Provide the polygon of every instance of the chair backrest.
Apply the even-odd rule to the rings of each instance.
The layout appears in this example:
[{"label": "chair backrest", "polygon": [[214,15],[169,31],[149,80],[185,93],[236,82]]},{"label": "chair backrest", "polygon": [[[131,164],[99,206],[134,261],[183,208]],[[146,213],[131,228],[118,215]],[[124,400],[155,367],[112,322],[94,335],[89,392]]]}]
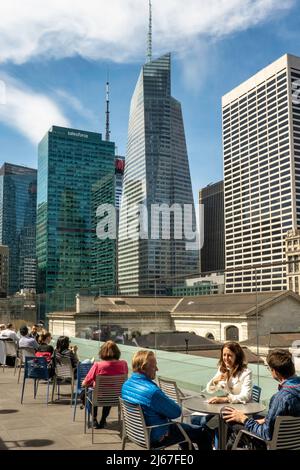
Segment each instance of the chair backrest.
[{"label": "chair backrest", "polygon": [[121,375],[97,375],[93,392],[93,406],[119,406],[119,398],[121,395],[121,391],[123,383],[127,380],[127,374],[123,374]]},{"label": "chair backrest", "polygon": [[17,355],[17,344],[11,339],[5,339],[4,341],[6,356],[16,357]]},{"label": "chair backrest", "polygon": [[163,377],[158,377],[158,380],[159,386],[164,393],[170,398],[176,402],[180,407],[181,405],[180,392],[177,386],[177,385],[176,381],[171,380],[162,378]]},{"label": "chair backrest", "polygon": [[25,380],[26,378],[41,379],[48,380],[49,378],[49,373],[46,359],[43,357],[25,357],[24,378]]},{"label": "chair backrest", "polygon": [[77,366],[77,389],[79,392],[82,388],[82,383],[93,364],[94,363],[89,362],[87,363],[83,363],[79,362]]},{"label": "chair backrest", "polygon": [[262,389],[257,385],[253,385],[252,390],[252,401],[257,402],[261,401],[260,400],[261,393]]},{"label": "chair backrest", "polygon": [[74,373],[73,370],[71,360],[69,357],[63,357],[61,356],[58,361],[57,359],[55,362],[55,374],[57,378],[61,378],[64,379],[69,378],[73,378]]},{"label": "chair backrest", "polygon": [[282,416],[278,416],[276,419],[274,429],[273,436],[272,440],[267,443],[269,450],[300,450],[300,417]]},{"label": "chair backrest", "polygon": [[34,357],[35,355],[35,350],[33,348],[23,347],[19,347],[18,350],[18,355],[22,362],[25,362],[25,358],[28,357]]},{"label": "chair backrest", "polygon": [[149,449],[150,445],[148,432],[146,426],[143,412],[141,406],[137,404],[133,404],[126,401],[121,398],[119,398],[120,403],[122,420],[123,424],[123,438],[125,437],[132,442],[146,449]]}]

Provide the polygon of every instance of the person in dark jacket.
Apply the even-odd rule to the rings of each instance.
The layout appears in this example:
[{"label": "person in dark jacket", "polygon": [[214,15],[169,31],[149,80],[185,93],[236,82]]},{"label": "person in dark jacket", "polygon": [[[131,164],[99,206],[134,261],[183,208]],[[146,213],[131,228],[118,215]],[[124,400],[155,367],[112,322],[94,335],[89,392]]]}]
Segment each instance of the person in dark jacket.
[{"label": "person in dark jacket", "polygon": [[[295,375],[295,367],[291,353],[286,350],[278,349],[269,353],[267,357],[267,363],[273,378],[279,382],[277,393],[273,395],[270,401],[268,413],[266,417],[258,420],[252,418],[245,415],[241,412],[228,407],[224,407],[223,416],[227,423],[240,423],[244,426],[239,426],[240,429],[244,428],[252,433],[265,440],[271,440],[273,435],[275,421],[277,416],[289,416],[300,417],[300,377]],[[227,448],[231,448],[233,439]],[[234,430],[237,432],[238,428]]]},{"label": "person in dark jacket", "polygon": [[[140,404],[143,409],[146,425],[162,425],[180,416],[182,411],[179,405],[171,399],[158,387],[154,381],[158,369],[156,358],[153,352],[148,350],[140,350],[133,356],[132,365],[133,372],[130,378],[123,384],[122,391],[122,398],[131,403]],[[170,445],[183,438],[181,433],[176,424],[171,424],[168,426],[163,426],[152,429],[150,434],[151,446],[157,446]],[[211,438],[204,427],[180,423],[192,442],[196,443],[199,450],[212,450]],[[186,444],[181,448],[187,448]]]}]

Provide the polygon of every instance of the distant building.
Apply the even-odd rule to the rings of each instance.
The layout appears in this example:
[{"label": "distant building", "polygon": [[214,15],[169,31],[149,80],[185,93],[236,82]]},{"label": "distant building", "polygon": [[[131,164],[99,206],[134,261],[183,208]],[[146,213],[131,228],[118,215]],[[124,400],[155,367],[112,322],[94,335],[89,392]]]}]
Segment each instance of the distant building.
[{"label": "distant building", "polygon": [[287,54],[275,61],[223,96],[222,100],[223,124],[224,179],[226,246],[226,292],[230,293],[283,290],[287,288],[285,238],[288,231],[297,229],[300,225],[300,102],[299,98],[300,58]]},{"label": "distant building", "polygon": [[9,271],[9,250],[8,246],[6,246],[0,245],[0,297],[7,297],[8,293]]},{"label": "distant building", "polygon": [[[187,249],[187,245],[196,229],[195,211],[181,105],[171,94],[171,57],[169,53],[155,60],[149,60],[142,68],[131,101],[129,121],[128,140],[122,202],[120,213],[120,221],[118,247],[118,277],[120,292],[124,295],[152,295],[156,293],[165,294],[172,286],[176,285],[178,276],[182,277],[199,271],[199,247],[194,242],[194,249]],[[189,240],[182,229],[181,237],[175,237],[174,233],[175,217],[173,211],[175,203],[180,212],[185,210],[186,221],[188,218],[190,234]],[[163,204],[163,208],[158,215],[158,220],[164,210],[165,217],[170,219],[170,236],[163,237],[161,223],[152,219],[154,208]],[[139,209],[142,205],[146,210],[141,214]],[[181,230],[183,217],[181,217]]]},{"label": "distant building", "polygon": [[300,230],[292,230],[287,233],[285,241],[285,247],[287,266],[287,282],[289,290],[291,290],[299,294],[300,278]]},{"label": "distant building", "polygon": [[225,240],[224,217],[224,184],[222,180],[216,183],[208,185],[199,191],[199,205],[204,205],[204,243],[200,253],[200,266],[201,272],[221,271],[225,269]]},{"label": "distant building", "polygon": [[23,289],[36,289],[36,208],[37,186],[37,170],[13,164],[4,163],[0,169],[0,244],[9,246],[9,284],[8,288],[9,294],[13,294]]},{"label": "distant building", "polygon": [[75,294],[81,290],[97,292],[109,285],[112,289],[115,285],[115,239],[106,238],[101,240],[98,236],[98,225],[106,217],[104,212],[96,213],[101,204],[115,205],[115,168],[114,143],[102,140],[101,134],[80,130],[53,126],[39,144],[38,171],[37,232],[37,248],[39,292],[43,294],[44,311],[69,308],[74,304]]}]

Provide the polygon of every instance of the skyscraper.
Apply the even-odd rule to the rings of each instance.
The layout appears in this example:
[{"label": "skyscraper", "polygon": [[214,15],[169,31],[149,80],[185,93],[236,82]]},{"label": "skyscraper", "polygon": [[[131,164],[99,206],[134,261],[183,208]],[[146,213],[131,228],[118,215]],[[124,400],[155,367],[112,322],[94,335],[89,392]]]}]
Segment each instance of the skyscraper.
[{"label": "skyscraper", "polygon": [[199,193],[199,205],[203,204],[204,208],[204,242],[200,252],[200,258],[201,272],[223,271],[225,267],[225,244],[224,240],[225,236],[224,229],[224,185],[223,181],[216,182],[218,183],[211,184],[201,189]]},{"label": "skyscraper", "polygon": [[[123,194],[120,217],[118,252],[118,276],[120,292],[131,294],[144,294],[163,293],[176,284],[176,277],[198,272],[198,250],[188,250],[186,244],[187,238],[183,232],[181,239],[174,236],[175,215],[170,214],[170,239],[163,238],[162,227],[157,227],[151,218],[153,206],[164,204],[169,208],[175,204],[186,214],[188,205],[190,212],[190,225],[195,231],[195,213],[181,107],[180,103],[171,96],[171,75],[170,53],[152,61],[149,53],[149,62],[143,66],[131,101],[129,121],[128,140],[123,188]],[[157,237],[152,235],[156,228],[159,233]],[[142,215],[139,205],[143,205],[145,209]],[[136,231],[140,231],[140,236],[136,236]]]},{"label": "skyscraper", "polygon": [[99,219],[96,212],[101,203],[115,205],[114,164],[114,143],[103,141],[101,134],[79,130],[53,126],[45,136],[39,145],[37,221],[37,245],[39,292],[47,294],[45,311],[67,307],[74,304],[76,293],[81,289],[97,290],[107,284],[115,286],[115,240],[107,240],[99,239],[96,232]]},{"label": "skyscraper", "polygon": [[300,102],[299,98],[300,58],[289,55],[285,55],[274,62],[222,97],[223,119],[224,171],[226,269],[235,271],[226,273],[226,293],[256,291],[262,291],[286,289],[285,240],[287,231],[297,229],[300,223]]},{"label": "skyscraper", "polygon": [[13,164],[4,163],[0,170],[0,244],[9,246],[9,286],[8,290],[11,295],[21,289],[36,289],[36,202],[37,170]]}]

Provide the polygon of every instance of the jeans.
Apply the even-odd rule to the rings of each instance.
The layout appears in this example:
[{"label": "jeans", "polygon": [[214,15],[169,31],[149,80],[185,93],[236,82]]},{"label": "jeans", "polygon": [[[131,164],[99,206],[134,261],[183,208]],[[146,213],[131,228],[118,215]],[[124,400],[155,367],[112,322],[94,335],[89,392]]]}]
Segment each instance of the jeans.
[{"label": "jeans", "polygon": [[[180,424],[189,437],[191,441],[197,445],[199,450],[212,450],[212,444],[211,437],[209,433],[205,427],[192,425],[184,423],[180,423]],[[172,423],[168,428],[168,436],[161,441],[152,443],[153,447],[168,446],[175,444],[184,439],[184,437],[176,424]],[[188,443],[179,444],[182,450],[188,450]]]}]

